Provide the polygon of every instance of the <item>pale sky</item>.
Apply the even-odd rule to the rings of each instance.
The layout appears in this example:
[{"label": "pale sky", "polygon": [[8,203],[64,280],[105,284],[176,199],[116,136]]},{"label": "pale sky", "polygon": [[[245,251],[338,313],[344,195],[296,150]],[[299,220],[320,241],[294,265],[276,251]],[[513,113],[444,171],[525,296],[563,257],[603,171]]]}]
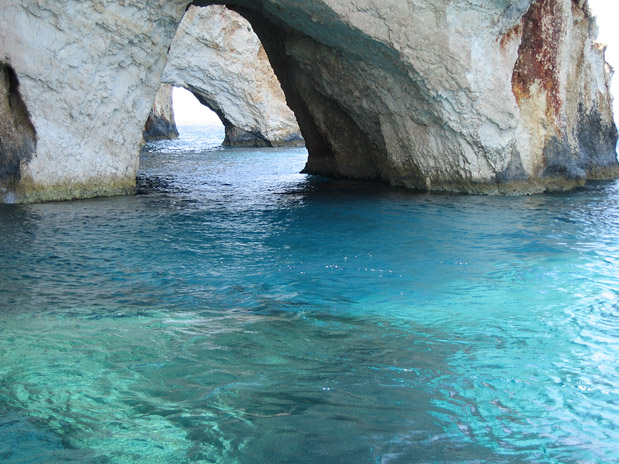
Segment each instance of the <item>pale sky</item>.
[{"label": "pale sky", "polygon": [[[599,33],[597,41],[607,45],[606,60],[615,68],[616,72],[612,82],[612,92],[615,97],[614,103],[615,115],[619,115],[619,0],[589,0],[589,4],[597,18]],[[174,88],[173,93],[173,102],[176,121],[179,125],[204,123],[213,124],[219,123],[219,118],[210,110],[200,104],[190,92],[184,89]]]},{"label": "pale sky", "polygon": [[210,109],[200,104],[194,95],[186,89],[175,87],[173,89],[173,108],[175,115],[175,120],[178,125],[205,124],[221,124],[217,115]]},{"label": "pale sky", "polygon": [[619,30],[618,26],[619,16],[619,0],[589,0],[589,4],[597,18],[599,33],[597,41],[607,45],[606,56],[606,60],[615,70],[615,74],[613,78],[611,90],[614,97],[614,112],[616,122],[619,109]]}]

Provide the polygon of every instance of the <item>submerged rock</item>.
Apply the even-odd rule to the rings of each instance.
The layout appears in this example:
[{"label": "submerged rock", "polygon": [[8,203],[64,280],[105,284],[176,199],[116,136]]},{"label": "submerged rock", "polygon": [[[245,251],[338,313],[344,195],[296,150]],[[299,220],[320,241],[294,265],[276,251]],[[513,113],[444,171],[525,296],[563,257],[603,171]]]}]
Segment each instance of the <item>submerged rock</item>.
[{"label": "submerged rock", "polygon": [[[361,0],[231,0],[224,3],[248,19],[260,39],[301,129],[309,154],[306,172],[330,176],[375,179],[395,185],[438,191],[503,194],[565,190],[589,180],[619,176],[616,152],[617,131],[612,117],[609,84],[612,72],[604,60],[604,48],[595,42],[596,24],[585,0],[508,0],[472,3],[466,0],[417,0],[408,2]],[[187,3],[179,0],[93,1],[21,0],[0,6],[0,62],[12,67],[26,113],[37,136],[32,155],[20,158],[19,175],[2,174],[16,180],[14,192],[19,201],[81,197],[130,191],[134,188],[141,132],[160,81],[168,50]],[[223,34],[243,34],[243,28],[226,32],[225,25],[214,20],[210,27],[219,27]],[[178,58],[190,63],[193,50],[187,49]],[[241,91],[241,84],[224,89],[230,96]],[[15,165],[4,155],[1,165]],[[227,68],[235,65],[214,61]]]},{"label": "submerged rock", "polygon": [[180,25],[169,53],[162,81],[191,91],[201,103],[212,109],[220,118],[225,128],[225,145],[244,146],[273,146],[302,145],[303,141],[294,114],[287,105],[284,94],[260,42],[249,23],[242,16],[222,6],[211,6],[203,8],[192,6],[186,12]]},{"label": "submerged rock", "polygon": [[143,135],[145,140],[153,140],[176,139],[179,135],[175,122],[172,99],[172,86],[168,84],[162,84],[157,92],[154,103],[144,127]]}]

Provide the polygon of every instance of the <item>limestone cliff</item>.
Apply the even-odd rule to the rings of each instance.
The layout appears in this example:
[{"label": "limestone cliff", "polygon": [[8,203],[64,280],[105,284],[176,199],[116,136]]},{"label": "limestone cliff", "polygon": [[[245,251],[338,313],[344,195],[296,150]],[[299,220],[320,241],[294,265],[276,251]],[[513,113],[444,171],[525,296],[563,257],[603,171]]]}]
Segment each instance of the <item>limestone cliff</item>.
[{"label": "limestone cliff", "polygon": [[[509,32],[521,35],[518,56],[512,76],[512,90],[519,108],[523,127],[528,139],[527,144],[521,144],[521,158],[526,165],[526,171],[538,174],[550,187],[554,181],[560,186],[567,181],[613,177],[617,175],[616,149],[617,131],[613,121],[610,88],[611,68],[604,62],[604,47],[591,41],[597,32],[595,23],[585,2],[543,0],[533,3],[516,29]],[[541,156],[523,156],[522,153],[541,154]]]},{"label": "limestone cliff", "polygon": [[262,41],[299,122],[310,153],[306,172],[334,176],[370,178],[419,189],[482,193],[524,193],[567,189],[583,183],[587,178],[617,177],[618,167],[615,151],[616,129],[612,117],[609,88],[610,73],[600,46],[595,43],[596,26],[586,1],[558,0],[479,2],[474,5],[464,0],[437,0],[377,3],[370,0],[306,2],[275,0],[261,2],[261,9],[239,1],[237,9],[249,18]]},{"label": "limestone cliff", "polygon": [[[525,193],[567,189],[581,184],[588,178],[616,177],[619,170],[615,152],[617,133],[612,117],[609,91],[610,69],[604,61],[603,48],[595,43],[596,25],[585,0],[508,0],[476,2],[465,0],[421,0],[376,2],[372,0],[231,0],[222,2],[248,19],[261,41],[298,122],[310,155],[305,171],[324,175],[375,179],[397,185],[430,190],[482,193]],[[18,201],[80,197],[127,192],[134,186],[141,132],[160,82],[168,48],[188,2],[179,0],[91,0],[9,0],[0,5],[0,63],[11,67],[17,87],[9,85],[9,93],[17,91],[36,137],[26,136],[23,150],[11,148],[1,163],[14,173],[17,159],[20,167],[14,191]]]},{"label": "limestone cliff", "polygon": [[179,136],[175,121],[172,100],[172,86],[168,84],[162,84],[157,93],[150,113],[144,127],[143,135],[145,140],[152,140],[173,139]]},{"label": "limestone cliff", "polygon": [[143,128],[158,89],[167,51],[184,12],[184,3],[165,0],[106,1],[51,0],[7,0],[0,3],[0,63],[14,70],[14,80],[19,84],[15,90],[23,103],[23,113],[27,114],[36,136],[33,154],[21,160],[18,180],[8,192],[11,199],[24,202],[68,199],[130,193],[134,191]]},{"label": "limestone cliff", "polygon": [[185,14],[173,42],[162,78],[163,82],[188,89],[204,104],[218,114],[225,127],[225,145],[248,146],[279,146],[304,144],[294,114],[287,106],[283,92],[259,40],[248,22],[238,14],[221,6],[212,6],[201,8],[191,6]]}]

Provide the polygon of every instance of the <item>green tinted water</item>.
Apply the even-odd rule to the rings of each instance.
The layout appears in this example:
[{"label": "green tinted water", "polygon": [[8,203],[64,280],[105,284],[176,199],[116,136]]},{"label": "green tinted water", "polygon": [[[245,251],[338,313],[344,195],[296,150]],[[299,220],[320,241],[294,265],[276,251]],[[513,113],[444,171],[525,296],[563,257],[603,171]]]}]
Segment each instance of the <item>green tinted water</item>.
[{"label": "green tinted water", "polygon": [[619,458],[619,183],[596,184],[566,195],[502,198],[419,194],[363,183],[325,180],[298,174],[307,155],[300,149],[237,150],[197,145],[186,137],[177,143],[153,145],[143,154],[140,196],[79,202],[0,207],[0,463],[159,463],[212,462],[220,463],[611,462]]}]

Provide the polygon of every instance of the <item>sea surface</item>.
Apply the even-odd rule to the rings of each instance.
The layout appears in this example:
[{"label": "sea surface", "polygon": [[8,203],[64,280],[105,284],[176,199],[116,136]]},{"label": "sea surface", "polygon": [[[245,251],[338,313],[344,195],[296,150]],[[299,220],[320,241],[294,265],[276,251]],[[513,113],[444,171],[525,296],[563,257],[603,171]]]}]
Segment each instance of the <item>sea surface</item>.
[{"label": "sea surface", "polygon": [[369,183],[327,179],[300,174],[307,156],[305,149],[222,149],[222,129],[185,127],[178,141],[150,143],[142,153],[138,195],[73,202],[0,206],[0,463],[328,463],[610,463],[619,461],[619,182],[595,183],[567,194],[502,197],[424,194]]}]

